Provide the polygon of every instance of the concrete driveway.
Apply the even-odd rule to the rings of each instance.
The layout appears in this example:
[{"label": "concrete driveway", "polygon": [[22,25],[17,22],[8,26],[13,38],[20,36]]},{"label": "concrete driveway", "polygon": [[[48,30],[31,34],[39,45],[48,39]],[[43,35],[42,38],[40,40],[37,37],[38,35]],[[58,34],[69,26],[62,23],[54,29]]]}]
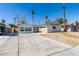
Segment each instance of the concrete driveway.
[{"label": "concrete driveway", "polygon": [[[24,55],[29,56],[48,56],[52,54],[52,55],[64,50],[70,49],[71,47],[63,44],[54,40],[52,40],[46,37],[43,37],[35,33],[30,33],[26,34],[19,34],[19,43],[20,43],[19,47],[20,45],[19,49],[20,47],[19,51],[19,55],[23,55],[24,57]],[[53,37],[53,39],[54,39],[54,38]],[[57,39],[58,39],[58,38],[57,37]]]},{"label": "concrete driveway", "polygon": [[[62,55],[60,56],[65,55],[63,56],[70,55],[79,55],[79,51],[78,53],[79,47],[75,48],[77,47],[74,47],[68,46],[55,40],[52,40],[52,39],[42,36],[38,35],[40,34],[34,33],[27,33],[25,34],[19,34],[19,36],[10,36],[10,37],[5,43],[0,46],[0,56],[58,56]],[[52,38],[54,39],[54,37]]]}]

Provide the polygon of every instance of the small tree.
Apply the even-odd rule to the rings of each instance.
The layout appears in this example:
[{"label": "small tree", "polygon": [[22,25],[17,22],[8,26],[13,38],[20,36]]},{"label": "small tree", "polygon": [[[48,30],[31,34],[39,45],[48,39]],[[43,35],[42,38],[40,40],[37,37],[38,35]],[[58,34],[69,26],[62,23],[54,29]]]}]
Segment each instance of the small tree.
[{"label": "small tree", "polygon": [[61,24],[64,23],[64,19],[63,18],[59,18],[55,20],[57,21],[57,22]]},{"label": "small tree", "polygon": [[5,23],[5,19],[2,19],[2,23],[4,24]]},{"label": "small tree", "polygon": [[5,25],[6,24],[0,23],[0,34],[3,34],[4,33]]},{"label": "small tree", "polygon": [[12,27],[17,27],[13,24],[9,24],[11,28]]}]

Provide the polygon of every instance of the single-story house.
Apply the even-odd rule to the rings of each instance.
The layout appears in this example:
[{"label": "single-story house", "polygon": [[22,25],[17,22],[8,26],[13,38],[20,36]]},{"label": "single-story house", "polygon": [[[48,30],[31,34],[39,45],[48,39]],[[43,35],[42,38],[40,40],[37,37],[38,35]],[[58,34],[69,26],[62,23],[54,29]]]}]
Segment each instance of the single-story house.
[{"label": "single-story house", "polygon": [[20,20],[19,24],[19,28],[20,32],[57,32],[61,31],[61,27],[59,23],[57,22],[52,22],[51,24],[47,25],[34,25],[34,26],[29,24],[23,20]]},{"label": "single-story house", "polygon": [[66,23],[60,24],[56,21],[51,22],[50,24],[44,25],[33,25],[29,24],[24,20],[20,20],[19,24],[19,28],[20,32],[62,32],[66,31],[64,32],[71,31],[78,31],[79,29],[79,24],[74,23],[76,24],[73,23],[71,24]]}]

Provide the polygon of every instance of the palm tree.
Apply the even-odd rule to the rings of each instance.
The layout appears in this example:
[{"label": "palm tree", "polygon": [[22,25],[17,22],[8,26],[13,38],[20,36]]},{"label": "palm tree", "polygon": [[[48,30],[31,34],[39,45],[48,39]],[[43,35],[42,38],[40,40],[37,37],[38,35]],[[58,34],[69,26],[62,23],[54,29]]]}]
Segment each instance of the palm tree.
[{"label": "palm tree", "polygon": [[33,8],[32,12],[32,16],[33,24],[34,26],[34,16],[35,12]]},{"label": "palm tree", "polygon": [[64,23],[64,19],[63,18],[59,18],[55,20],[60,24],[63,24]]},{"label": "palm tree", "polygon": [[35,12],[33,8],[32,12],[32,16],[33,24],[33,32],[34,30],[34,24],[35,26],[34,22],[34,18]]},{"label": "palm tree", "polygon": [[63,15],[64,21],[66,18],[66,8],[64,3],[62,5]]},{"label": "palm tree", "polygon": [[45,16],[45,22],[47,26],[48,16]]},{"label": "palm tree", "polygon": [[64,22],[64,29],[66,29],[66,22],[67,24],[66,15],[66,8],[64,2],[62,5],[63,14]]}]

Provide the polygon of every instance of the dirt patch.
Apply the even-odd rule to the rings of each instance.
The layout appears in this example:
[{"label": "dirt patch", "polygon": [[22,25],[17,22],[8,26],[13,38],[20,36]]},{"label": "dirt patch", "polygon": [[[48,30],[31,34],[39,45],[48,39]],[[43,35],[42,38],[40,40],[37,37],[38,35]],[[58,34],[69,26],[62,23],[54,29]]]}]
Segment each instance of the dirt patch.
[{"label": "dirt patch", "polygon": [[39,35],[44,36],[52,39],[60,42],[70,46],[78,46],[79,44],[79,40],[74,39],[76,38],[79,38],[78,34],[79,34],[79,33],[77,33],[76,34],[72,32],[69,33],[69,32],[64,33],[66,32],[60,33],[61,32],[57,33],[43,33]]},{"label": "dirt patch", "polygon": [[76,32],[72,33],[74,32],[70,33],[72,32],[68,33],[62,33],[62,35],[66,36],[64,37],[75,38],[79,38],[79,33],[74,33]]},{"label": "dirt patch", "polygon": [[72,46],[78,46],[79,44],[79,42],[75,41],[71,41],[69,42],[65,42],[65,44]]}]

